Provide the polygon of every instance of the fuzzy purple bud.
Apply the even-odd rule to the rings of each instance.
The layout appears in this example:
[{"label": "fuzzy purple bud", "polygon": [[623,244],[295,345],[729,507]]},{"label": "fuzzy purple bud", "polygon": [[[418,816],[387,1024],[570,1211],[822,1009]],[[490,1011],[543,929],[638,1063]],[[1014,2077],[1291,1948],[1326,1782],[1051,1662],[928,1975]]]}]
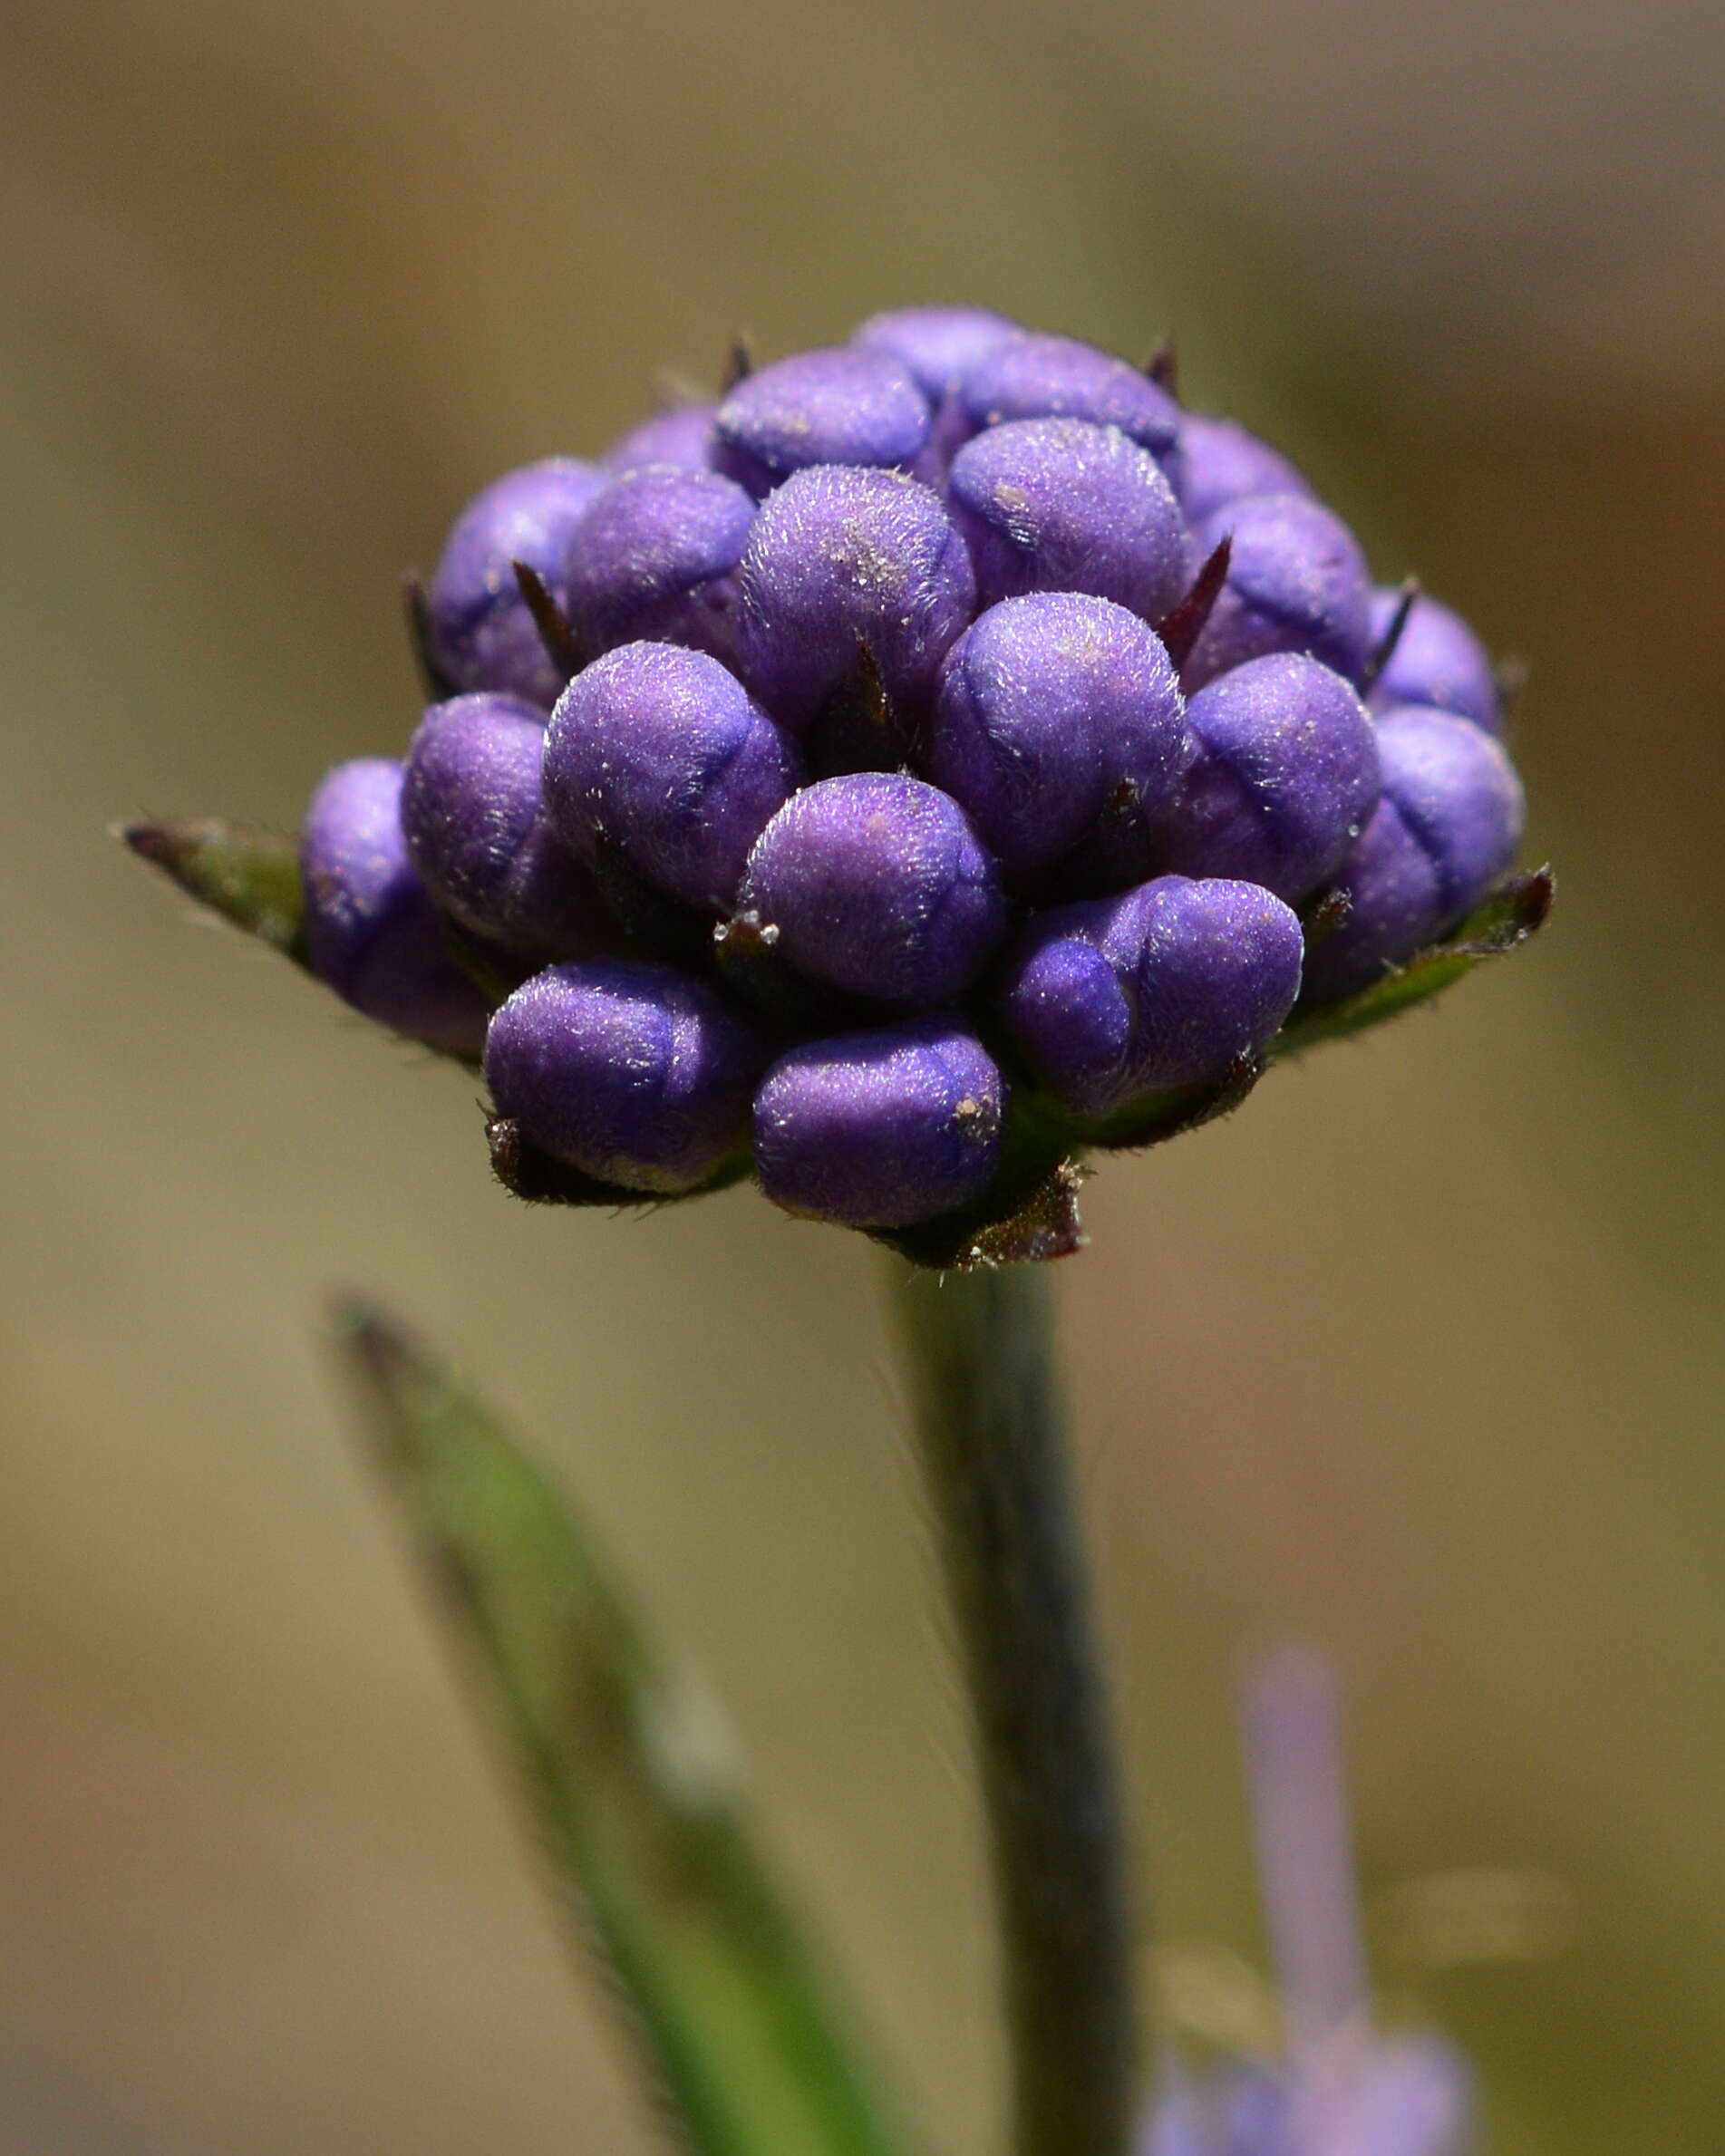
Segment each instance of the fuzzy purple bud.
[{"label": "fuzzy purple bud", "polygon": [[906,775],[866,772],[826,779],[796,794],[765,827],[752,852],[739,895],[739,911],[753,913],[782,957],[799,972],[857,996],[901,1004],[936,1005],[960,996],[985,965],[1005,933],[1007,908],[996,868],[959,806],[936,788]]},{"label": "fuzzy purple bud", "polygon": [[1180,795],[1155,833],[1158,859],[1182,875],[1246,877],[1297,905],[1335,872],[1367,825],[1380,794],[1379,745],[1375,730],[1355,691],[1342,677],[1312,658],[1278,654],[1246,662],[1212,682],[1187,701],[1186,720],[1199,748]]},{"label": "fuzzy purple bud", "polygon": [[1189,522],[1197,524],[1234,501],[1259,495],[1291,494],[1312,497],[1314,489],[1294,466],[1236,422],[1228,420],[1189,413],[1184,417],[1180,439],[1180,469],[1177,491],[1182,508]]},{"label": "fuzzy purple bud", "polygon": [[1371,643],[1371,585],[1364,558],[1350,530],[1332,512],[1303,495],[1253,496],[1235,501],[1207,518],[1194,533],[1198,558],[1205,559],[1225,536],[1233,542],[1227,577],[1186,665],[1182,678],[1188,692],[1247,661],[1276,652],[1311,655],[1352,682],[1362,674]]},{"label": "fuzzy purple bud", "polygon": [[969,556],[938,497],[928,488],[895,473],[828,467],[796,475],[769,498],[755,518],[740,567],[739,670],[778,721],[800,734],[808,730],[826,701],[852,682],[864,647],[892,703],[914,711],[927,702],[943,657],[975,612],[974,583]]},{"label": "fuzzy purple bud", "polygon": [[541,813],[540,776],[547,726],[538,708],[512,697],[471,694],[428,709],[410,745],[400,805],[402,828],[413,865],[437,903],[464,927],[507,948],[542,958],[574,958],[615,946],[617,933],[586,869],[560,843]]},{"label": "fuzzy purple bud", "polygon": [[1194,562],[1190,538],[1168,479],[1155,459],[1119,429],[1054,418],[1006,422],[970,440],[954,459],[947,481],[952,515],[971,550],[982,604],[1034,590],[1081,591],[1112,600],[1149,619],[1158,619],[1176,605],[1191,582]]},{"label": "fuzzy purple bud", "polygon": [[1131,363],[1075,339],[1027,332],[990,348],[971,366],[956,392],[957,401],[971,432],[1024,419],[1067,418],[1117,428],[1173,471],[1183,416],[1176,401]]},{"label": "fuzzy purple bud", "polygon": [[1384,794],[1374,817],[1333,880],[1350,897],[1349,913],[1313,952],[1307,983],[1308,1000],[1325,1003],[1364,987],[1456,926],[1509,867],[1521,835],[1526,807],[1519,779],[1500,744],[1471,721],[1431,708],[1403,707],[1385,714],[1376,727]]},{"label": "fuzzy purple bud", "polygon": [[576,676],[557,705],[546,739],[543,779],[547,814],[566,843],[586,861],[596,861],[602,843],[615,846],[649,884],[688,904],[724,911],[732,902],[751,846],[801,780],[801,762],[794,743],[771,722],[729,671],[710,655],[669,644],[638,642],[606,654]]},{"label": "fuzzy purple bud", "polygon": [[698,403],[660,412],[624,435],[606,450],[599,460],[606,474],[615,475],[646,465],[668,465],[684,470],[712,469],[718,442],[712,425],[716,406]]},{"label": "fuzzy purple bud", "polygon": [[1105,599],[1071,593],[1042,593],[1004,601],[984,613],[947,654],[928,740],[927,767],[934,779],[964,807],[1009,880],[1022,885],[1049,873],[1083,840],[1126,788],[1135,807],[1154,814],[1172,798],[1188,760],[1188,742],[1175,672],[1160,640],[1138,616]]},{"label": "fuzzy purple bud", "polygon": [[771,1066],[756,1097],[753,1122],[755,1166],[765,1195],[790,1213],[863,1229],[901,1227],[938,1216],[978,1199],[993,1176],[999,1157],[1005,1089],[999,1069],[977,1039],[958,1023],[931,1016],[877,1030],[834,1036],[794,1048]]},{"label": "fuzzy purple bud", "polygon": [[686,1192],[709,1180],[745,1140],[753,1088],[768,1056],[757,1030],[718,988],[665,966],[628,960],[596,960],[545,970],[514,991],[493,1017],[485,1048],[484,1074],[499,1115],[513,1118],[541,1150],[605,1183],[665,1195]]},{"label": "fuzzy purple bud", "polygon": [[[1488,653],[1464,620],[1450,609],[1422,595],[1415,599],[1391,654],[1373,687],[1370,701],[1374,711],[1386,711],[1400,704],[1433,706],[1471,720],[1496,737],[1503,732],[1503,707]],[[1374,646],[1389,629],[1403,597],[1400,589],[1379,589],[1371,595],[1371,635]]]},{"label": "fuzzy purple bud", "polygon": [[428,594],[431,647],[437,664],[458,691],[492,691],[518,695],[548,711],[562,685],[518,589],[512,564],[518,559],[536,571],[560,605],[566,596],[565,565],[574,526],[604,484],[606,476],[590,465],[559,457],[522,468],[500,478],[470,502],[452,528]]},{"label": "fuzzy purple bud", "polygon": [[987,310],[946,306],[927,306],[894,310],[871,316],[852,334],[853,346],[890,355],[908,369],[929,401],[936,407],[957,388],[967,372],[991,351],[1020,333],[1018,324]]},{"label": "fuzzy purple bud", "polygon": [[301,836],[301,865],[305,900],[305,937],[312,971],[349,1004],[388,1027],[448,1054],[477,1059],[484,1041],[489,1007],[451,957],[435,908],[410,860],[399,821],[403,767],[392,759],[372,759],[340,764],[326,774],[311,799]]},{"label": "fuzzy purple bud", "polygon": [[1103,1118],[1162,1091],[1222,1076],[1236,1061],[1261,1054],[1291,1009],[1300,985],[1303,942],[1298,918],[1268,891],[1250,883],[1163,876],[1115,897],[1052,909],[1035,917],[1010,950],[1003,969],[1000,1008],[1014,1039],[1041,1080],[1069,1112],[1088,1118]]},{"label": "fuzzy purple bud", "polygon": [[727,655],[733,647],[736,569],[756,510],[752,498],[735,483],[714,473],[652,464],[630,470],[612,482],[591,503],[572,534],[567,568],[567,612],[577,639],[590,655],[642,639],[655,639]]},{"label": "fuzzy purple bud", "polygon": [[905,365],[884,352],[836,348],[805,353],[761,368],[740,382],[719,406],[715,421],[718,443],[715,465],[760,498],[797,470],[817,466],[843,465],[912,469],[927,444],[932,422],[929,402]]}]

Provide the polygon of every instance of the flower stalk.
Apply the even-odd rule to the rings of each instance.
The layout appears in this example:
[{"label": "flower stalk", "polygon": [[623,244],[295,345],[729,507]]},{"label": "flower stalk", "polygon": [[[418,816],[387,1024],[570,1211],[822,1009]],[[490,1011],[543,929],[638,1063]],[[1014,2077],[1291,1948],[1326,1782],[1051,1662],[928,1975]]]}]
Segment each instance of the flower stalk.
[{"label": "flower stalk", "polygon": [[1118,1794],[1103,1684],[1090,1628],[1088,1587],[1067,1464],[1063,1408],[1056,1369],[1052,1278],[1039,1265],[941,1276],[892,1265],[891,1309],[972,1715],[1000,1928],[1011,2068],[1013,2156],[1120,2156],[1129,2141],[1134,2089],[1131,1931]]}]

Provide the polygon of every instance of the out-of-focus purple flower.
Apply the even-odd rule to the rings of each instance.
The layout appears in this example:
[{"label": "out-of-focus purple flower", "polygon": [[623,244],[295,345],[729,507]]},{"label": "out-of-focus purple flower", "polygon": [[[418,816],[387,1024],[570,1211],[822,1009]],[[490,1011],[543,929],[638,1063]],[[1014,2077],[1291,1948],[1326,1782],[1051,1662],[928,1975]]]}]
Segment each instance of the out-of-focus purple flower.
[{"label": "out-of-focus purple flower", "polygon": [[599,461],[606,474],[615,475],[644,465],[667,465],[687,470],[711,469],[718,441],[712,427],[716,407],[711,404],[693,404],[661,412],[625,433],[605,451]]},{"label": "out-of-focus purple flower", "polygon": [[966,372],[992,350],[1020,333],[1018,324],[984,309],[926,305],[889,311],[871,316],[853,334],[851,343],[859,348],[887,353],[908,369],[931,403],[935,406],[957,389]]},{"label": "out-of-focus purple flower", "polygon": [[567,613],[578,640],[590,656],[643,638],[684,644],[728,658],[734,645],[735,572],[755,514],[755,503],[744,489],[717,473],[661,465],[638,466],[617,478],[593,499],[571,535],[566,575]]},{"label": "out-of-focus purple flower", "polygon": [[1457,925],[1509,867],[1521,836],[1526,807],[1519,780],[1502,746],[1471,720],[1429,708],[1404,707],[1384,713],[1375,729],[1382,774],[1382,798],[1364,834],[1335,874],[1336,886],[1349,894],[1349,913],[1313,952],[1307,982],[1308,999],[1326,1003],[1364,987]]},{"label": "out-of-focus purple flower", "polygon": [[738,897],[738,911],[753,914],[783,958],[800,972],[854,995],[915,1007],[944,1004],[964,993],[993,955],[1007,927],[1007,907],[995,865],[959,805],[938,788],[906,775],[866,772],[826,779],[799,792],[768,824],[753,848]]},{"label": "out-of-focus purple flower", "polygon": [[1163,876],[1115,897],[1054,908],[1037,915],[1014,942],[1001,970],[1000,1007],[1014,1041],[1042,1081],[1069,1112],[1083,1118],[1104,1118],[1162,1091],[1223,1076],[1236,1059],[1257,1057],[1277,1030],[1299,992],[1303,950],[1300,923],[1284,903],[1252,883]]},{"label": "out-of-focus purple flower", "polygon": [[571,536],[578,519],[606,480],[596,467],[557,457],[512,471],[488,487],[461,513],[449,537],[428,595],[431,647],[437,664],[456,690],[514,693],[548,711],[563,684],[518,591],[512,564],[518,559],[536,571],[559,604],[566,598],[565,566]]},{"label": "out-of-focus purple flower", "polygon": [[1226,419],[1187,413],[1181,425],[1178,498],[1188,521],[1196,525],[1231,503],[1253,496],[1270,494],[1313,495],[1313,488],[1294,466],[1238,423]]},{"label": "out-of-focus purple flower", "polygon": [[927,487],[890,471],[826,467],[797,474],[770,497],[754,519],[739,571],[741,599],[737,628],[740,670],[759,699],[780,723],[800,734],[806,732],[829,701],[855,682],[863,647],[887,699],[914,715],[928,701],[942,659],[975,611],[974,583],[970,558],[939,498]]},{"label": "out-of-focus purple flower", "polygon": [[754,1026],[717,987],[664,966],[627,960],[594,960],[547,969],[516,990],[492,1018],[484,1054],[484,1076],[499,1115],[514,1119],[539,1149],[601,1181],[647,1193],[678,1194],[709,1181],[745,1141],[754,1086],[768,1058],[765,1045]]},{"label": "out-of-focus purple flower", "polygon": [[948,504],[971,551],[982,604],[1035,590],[1081,591],[1115,601],[1150,620],[1161,617],[1177,603],[1191,581],[1194,561],[1190,537],[1167,477],[1154,457],[1119,430],[1071,418],[1004,422],[972,438],[955,456],[948,478]]},{"label": "out-of-focus purple flower", "polygon": [[1323,1662],[1305,1649],[1284,1646],[1267,1654],[1249,1675],[1244,1697],[1244,1720],[1259,1874],[1285,2028],[1284,2055],[1197,2073],[1174,2064],[1139,2141],[1139,2156],[1465,2156],[1473,2144],[1473,2095],[1467,2066],[1450,2046],[1427,2032],[1382,2035],[1372,2025],[1352,1857],[1334,1681]]},{"label": "out-of-focus purple flower", "polygon": [[542,959],[577,957],[615,946],[615,932],[586,871],[557,838],[541,812],[540,769],[546,734],[544,716],[535,707],[513,697],[477,693],[433,706],[425,712],[410,745],[399,804],[402,828],[414,868],[438,904],[464,927],[510,950]]},{"label": "out-of-focus purple flower", "polygon": [[1367,825],[1380,795],[1379,740],[1353,687],[1328,667],[1300,654],[1276,654],[1244,663],[1202,688],[1187,704],[1187,722],[1199,748],[1183,787],[1155,835],[1159,862],[1186,875],[1245,877],[1297,905],[1336,871]]},{"label": "out-of-focus purple flower", "polygon": [[301,835],[301,866],[305,899],[305,937],[312,971],[350,1005],[395,1030],[449,1054],[477,1059],[484,1041],[489,1007],[450,955],[435,908],[409,858],[399,817],[403,767],[392,759],[367,759],[334,767],[312,797]]},{"label": "out-of-focus purple flower", "polygon": [[1064,336],[1023,333],[985,351],[968,370],[955,392],[958,404],[971,432],[1015,421],[1058,417],[1116,428],[1147,450],[1171,472],[1176,469],[1182,414],[1174,399],[1129,363],[1081,342]]},{"label": "out-of-focus purple flower", "polygon": [[1004,1105],[1004,1083],[992,1058],[962,1022],[931,1015],[878,1030],[832,1036],[791,1049],[773,1064],[756,1095],[753,1119],[755,1165],[764,1194],[788,1212],[854,1227],[893,1228],[925,1221],[974,1202],[987,1188],[998,1164]]},{"label": "out-of-focus purple flower", "polygon": [[797,470],[825,464],[914,469],[928,441],[933,417],[928,401],[906,366],[886,352],[836,348],[806,353],[762,367],[739,382],[717,408],[715,465],[760,498]]},{"label": "out-of-focus purple flower", "polygon": [[1032,884],[1066,858],[1127,788],[1137,809],[1153,816],[1173,798],[1190,756],[1182,701],[1172,666],[1158,638],[1138,616],[1105,599],[1069,593],[1042,593],[1004,601],[984,613],[947,654],[926,747],[928,774],[966,809],[1011,883]]},{"label": "out-of-focus purple flower", "polygon": [[563,840],[586,861],[596,862],[603,843],[615,847],[651,885],[689,905],[723,911],[731,903],[752,845],[802,779],[801,760],[793,741],[768,719],[733,674],[707,653],[643,641],[606,654],[577,675],[560,698],[545,740],[543,782],[547,814]]},{"label": "out-of-focus purple flower", "polygon": [[[1471,720],[1496,737],[1503,732],[1502,703],[1490,656],[1460,614],[1422,594],[1414,600],[1391,655],[1376,681],[1369,701],[1374,711],[1385,711],[1402,704],[1433,706]],[[1400,589],[1378,588],[1371,599],[1371,636],[1374,646],[1388,632],[1403,598]]]},{"label": "out-of-focus purple flower", "polygon": [[1204,521],[1194,534],[1198,559],[1205,559],[1225,536],[1232,538],[1228,575],[1182,673],[1188,692],[1249,660],[1277,652],[1310,654],[1352,682],[1361,678],[1371,645],[1371,584],[1363,556],[1348,527],[1329,510],[1301,494],[1248,496],[1230,503]]}]

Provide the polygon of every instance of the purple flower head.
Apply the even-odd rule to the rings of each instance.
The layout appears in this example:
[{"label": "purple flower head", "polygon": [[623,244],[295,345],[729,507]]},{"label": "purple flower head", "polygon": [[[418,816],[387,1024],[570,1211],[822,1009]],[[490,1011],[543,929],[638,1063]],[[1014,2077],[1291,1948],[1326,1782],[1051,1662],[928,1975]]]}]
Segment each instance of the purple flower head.
[{"label": "purple flower head", "polygon": [[927,702],[942,660],[975,610],[971,560],[938,497],[928,488],[897,474],[831,466],[798,473],[767,500],[754,520],[740,568],[739,665],[756,695],[780,722],[800,734],[808,730],[825,703],[854,681],[863,645],[891,702],[914,713]]},{"label": "purple flower head", "polygon": [[615,946],[615,932],[587,873],[556,836],[540,811],[540,768],[547,730],[538,708],[512,697],[478,693],[432,706],[425,713],[410,744],[400,802],[401,826],[414,868],[437,903],[461,925],[511,950],[544,958],[572,958]]},{"label": "purple flower head", "polygon": [[1024,333],[992,347],[974,362],[957,388],[957,401],[970,432],[1015,421],[1054,417],[1073,419],[1119,430],[1175,471],[1183,415],[1174,399],[1129,363],[1079,341],[1057,335]]},{"label": "purple flower head", "polygon": [[770,1068],[756,1096],[753,1118],[755,1166],[765,1194],[788,1212],[855,1227],[896,1228],[933,1218],[977,1200],[992,1180],[999,1159],[1005,1089],[999,1069],[977,1039],[958,1021],[931,1015],[876,1030],[838,1035],[791,1049]]},{"label": "purple flower head", "polygon": [[1372,2026],[1352,1857],[1336,1690],[1327,1666],[1305,1649],[1287,1645],[1268,1653],[1248,1677],[1243,1714],[1258,1869],[1286,2033],[1285,2056],[1198,2074],[1175,2067],[1139,2141],[1141,2156],[1466,2156],[1473,2145],[1473,2091],[1465,2064],[1449,2045],[1427,2032],[1382,2036]]},{"label": "purple flower head", "polygon": [[1068,1111],[1086,1119],[1107,1117],[1159,1092],[1221,1076],[1237,1060],[1260,1055],[1292,1007],[1300,987],[1303,942],[1299,921],[1283,902],[1252,883],[1163,876],[1115,897],[1055,908],[1037,915],[1013,944],[1003,967],[999,1002],[1005,1023],[1035,1074]]},{"label": "purple flower head", "polygon": [[1282,652],[1308,653],[1352,681],[1361,677],[1371,645],[1371,586],[1364,558],[1351,532],[1332,512],[1303,495],[1279,494],[1240,498],[1210,516],[1195,532],[1197,557],[1203,560],[1226,535],[1232,539],[1228,576],[1183,672],[1187,692],[1251,659]]},{"label": "purple flower head", "polygon": [[1187,720],[1199,749],[1181,793],[1155,836],[1163,865],[1186,875],[1244,876],[1297,905],[1335,872],[1367,825],[1380,793],[1379,740],[1357,694],[1345,680],[1313,658],[1279,653],[1248,662],[1211,682],[1187,703]]},{"label": "purple flower head", "polygon": [[1458,924],[1510,865],[1523,829],[1525,805],[1520,781],[1501,745],[1470,720],[1429,708],[1403,707],[1385,713],[1376,727],[1383,782],[1383,798],[1361,839],[1336,873],[1335,883],[1350,895],[1350,912],[1313,952],[1306,993],[1313,1001],[1329,1002],[1365,986]]},{"label": "purple flower head", "polygon": [[500,478],[471,501],[451,529],[428,595],[431,653],[456,690],[509,692],[548,711],[562,685],[521,597],[511,564],[518,559],[537,571],[559,604],[566,595],[565,563],[575,524],[605,482],[605,475],[590,465],[559,457],[522,468]]},{"label": "purple flower head", "polygon": [[1191,581],[1194,564],[1190,537],[1168,479],[1155,459],[1119,430],[1070,418],[1003,422],[968,440],[953,459],[947,484],[952,514],[972,553],[982,604],[1035,590],[1081,591],[1112,600],[1149,619],[1160,618],[1177,604]]},{"label": "purple flower head", "polygon": [[753,1025],[717,987],[664,966],[619,959],[589,961],[547,969],[519,988],[497,1010],[486,1041],[483,1071],[499,1115],[513,1118],[539,1149],[601,1181],[649,1193],[677,1194],[710,1180],[746,1139],[751,1097],[768,1052]]},{"label": "purple flower head", "polygon": [[1295,467],[1236,421],[1190,413],[1184,416],[1180,439],[1179,501],[1187,519],[1195,525],[1237,500],[1259,495],[1291,494],[1312,497],[1313,489]]},{"label": "purple flower head", "polygon": [[987,310],[964,307],[929,306],[894,310],[871,316],[852,334],[853,346],[887,354],[907,368],[931,403],[937,406],[957,389],[966,372],[988,353],[1019,333],[1018,325]]},{"label": "purple flower head", "polygon": [[1012,883],[1030,883],[1055,867],[1084,839],[1124,788],[1145,812],[1158,812],[1173,797],[1189,756],[1183,706],[1173,668],[1158,638],[1139,617],[1105,599],[1075,594],[1046,592],[1004,601],[984,612],[947,653],[927,745],[927,768],[934,779],[965,808]]},{"label": "purple flower head", "polygon": [[647,637],[729,655],[734,643],[735,571],[754,517],[754,500],[741,487],[713,472],[647,464],[624,473],[596,497],[573,531],[566,568],[567,613],[578,640],[589,655]]},{"label": "purple flower head", "polygon": [[711,404],[694,404],[660,412],[624,435],[606,450],[599,461],[605,473],[614,475],[648,465],[669,465],[683,470],[711,469],[718,441],[712,426],[716,407]]},{"label": "purple flower head", "polygon": [[939,789],[910,776],[867,772],[823,780],[797,794],[769,823],[754,846],[739,894],[739,911],[753,912],[784,959],[799,972],[857,996],[898,1004],[935,1006],[961,996],[995,952],[1008,923],[996,865],[981,845],[963,808]]},{"label": "purple flower head", "polygon": [[[1434,706],[1471,720],[1494,736],[1503,732],[1504,714],[1490,655],[1463,619],[1450,609],[1422,595],[1416,598],[1391,654],[1372,689],[1370,701],[1374,711],[1385,711],[1400,704]],[[1371,633],[1373,645],[1387,633],[1402,598],[1400,590],[1380,588],[1371,595]]]},{"label": "purple flower head", "polygon": [[305,902],[305,935],[312,971],[349,1004],[388,1027],[448,1054],[476,1059],[483,1044],[489,1007],[451,957],[435,909],[409,859],[399,815],[403,768],[393,760],[370,758],[335,766],[323,778],[309,805],[301,836],[301,866]]},{"label": "purple flower head", "polygon": [[806,353],[765,366],[740,381],[718,408],[715,423],[719,445],[715,465],[760,498],[797,470],[833,464],[913,469],[929,440],[932,414],[928,401],[906,365],[884,352],[836,348]]},{"label": "purple flower head", "polygon": [[[973,1267],[1059,1257],[1081,1243],[1074,1201],[1087,1155],[1160,1140],[1233,1106],[1281,1052],[1377,1024],[1534,932],[1552,896],[1546,871],[1502,883],[1523,818],[1489,663],[1464,622],[1430,601],[1372,594],[1358,546],[1290,463],[1236,423],[1180,411],[1168,344],[1140,369],[1079,340],[1029,332],[983,308],[929,306],[873,314],[847,343],[754,368],[734,346],[716,401],[659,412],[586,465],[556,458],[506,474],[463,511],[429,591],[409,582],[409,633],[432,694],[405,761],[341,767],[312,804],[299,878],[279,837],[212,818],[133,826],[127,841],[198,898],[325,978],[350,1003],[437,1046],[473,1054],[488,1008],[536,965],[551,969],[511,996],[490,1030],[496,1173],[522,1198],[604,1204],[618,1191],[702,1192],[746,1173],[745,1111],[763,1069],[761,1179],[785,1207],[868,1227],[917,1265]],[[1420,962],[1385,994],[1354,995],[1410,958]],[[1490,893],[1456,950],[1446,940]]]},{"label": "purple flower head", "polygon": [[543,782],[547,814],[563,840],[586,861],[597,861],[602,842],[615,847],[652,885],[689,905],[717,910],[728,908],[754,841],[801,780],[801,764],[795,744],[770,721],[729,670],[706,653],[644,641],[606,654],[577,675],[559,701],[545,740]]}]

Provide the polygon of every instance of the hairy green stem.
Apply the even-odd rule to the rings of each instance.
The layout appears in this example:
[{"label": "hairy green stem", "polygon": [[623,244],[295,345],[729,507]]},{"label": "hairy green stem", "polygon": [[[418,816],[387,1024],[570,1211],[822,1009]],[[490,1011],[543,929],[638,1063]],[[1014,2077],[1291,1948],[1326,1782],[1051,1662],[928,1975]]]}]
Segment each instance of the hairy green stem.
[{"label": "hairy green stem", "polygon": [[893,1310],[974,1721],[1000,1923],[1012,2062],[1014,2156],[1120,2156],[1130,2138],[1132,2093],[1131,1945],[1119,1808],[1101,1680],[1090,1629],[1080,1531],[1069,1484],[1055,1358],[1052,1280],[1040,1264],[943,1276],[893,1268]]}]

